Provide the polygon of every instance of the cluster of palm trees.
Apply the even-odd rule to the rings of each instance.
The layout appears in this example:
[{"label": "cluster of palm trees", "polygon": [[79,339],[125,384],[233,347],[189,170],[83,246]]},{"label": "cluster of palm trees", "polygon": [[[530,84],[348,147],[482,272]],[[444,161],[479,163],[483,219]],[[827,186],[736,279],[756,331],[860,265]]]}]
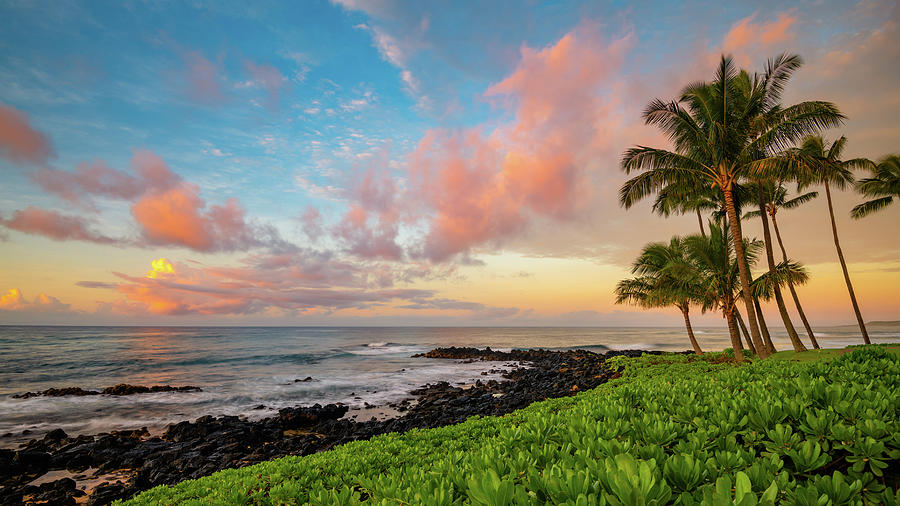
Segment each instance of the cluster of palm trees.
[{"label": "cluster of palm trees", "polygon": [[[683,314],[688,335],[695,352],[702,353],[690,325],[690,307],[721,311],[728,325],[736,359],[743,360],[741,334],[748,349],[763,359],[775,352],[759,301],[775,299],[783,325],[796,352],[806,350],[788,313],[781,288],[787,287],[813,348],[819,347],[794,286],[809,279],[805,267],[789,258],[775,218],[779,210],[795,208],[817,197],[819,193],[805,191],[811,186],[824,185],[835,246],[864,343],[870,343],[839,242],[830,189],[852,186],[872,199],[855,207],[850,215],[857,219],[884,208],[900,196],[900,156],[892,155],[877,164],[864,158],[842,160],[847,141],[844,136],[829,144],[820,136],[823,130],[841,125],[845,118],[834,104],[822,101],[807,101],[785,107],[780,101],[784,87],[802,63],[800,56],[783,54],[767,62],[764,72],[751,74],[736,67],[731,57],[723,56],[712,81],[689,84],[676,101],[653,100],[642,114],[646,123],[659,127],[669,138],[675,149],[635,146],[623,155],[622,168],[627,173],[637,173],[620,188],[620,203],[627,209],[648,196],[656,195],[652,210],[662,215],[696,213],[701,233],[646,246],[633,265],[634,278],[621,281],[616,288],[616,303],[632,303],[647,307],[676,306]],[[762,241],[744,239],[741,229],[741,219],[760,218],[764,237]],[[764,254],[766,272],[754,279],[750,267]],[[781,251],[781,262],[775,260],[769,220]],[[871,170],[871,176],[855,183],[854,169]],[[787,183],[796,183],[798,195],[788,195]],[[741,300],[746,318],[746,325],[739,309]],[[704,213],[711,213],[712,217],[705,226]]]}]

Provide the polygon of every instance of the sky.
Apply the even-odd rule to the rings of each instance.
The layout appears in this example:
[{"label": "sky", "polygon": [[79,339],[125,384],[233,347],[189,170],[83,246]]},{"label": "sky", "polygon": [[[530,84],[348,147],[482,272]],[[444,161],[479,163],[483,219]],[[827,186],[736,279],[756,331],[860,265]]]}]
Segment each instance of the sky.
[{"label": "sky", "polygon": [[[645,202],[627,211],[618,206],[617,190],[626,179],[618,164],[623,151],[634,145],[668,146],[666,137],[641,121],[641,110],[654,98],[673,100],[687,83],[711,79],[719,56],[726,53],[751,72],[762,71],[767,59],[784,52],[800,54],[806,62],[787,86],[784,101],[832,100],[848,118],[843,126],[824,132],[827,139],[848,136],[847,157],[879,158],[900,149],[900,7],[889,1],[715,2],[419,2],[342,0],[297,2],[0,1],[0,324],[279,325],[530,325],[669,326],[683,323],[677,309],[644,310],[614,304],[613,288],[645,243],[698,232],[695,216],[656,217]],[[865,320],[900,320],[900,205],[855,222],[848,211],[863,199],[849,190],[835,193],[837,226]],[[821,198],[777,216],[789,255],[809,268],[811,281],[798,290],[813,326],[848,324],[854,319],[831,237],[825,200]],[[723,325],[720,314],[696,315],[698,325]],[[747,222],[744,235],[762,237],[758,223]]]}]

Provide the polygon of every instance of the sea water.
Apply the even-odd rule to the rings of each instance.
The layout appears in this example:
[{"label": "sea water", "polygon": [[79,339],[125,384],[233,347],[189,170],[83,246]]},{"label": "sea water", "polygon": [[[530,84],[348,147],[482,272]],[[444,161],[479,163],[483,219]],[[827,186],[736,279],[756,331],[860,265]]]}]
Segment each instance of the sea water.
[{"label": "sea water", "polygon": [[[408,397],[408,391],[427,383],[442,381],[461,384],[498,377],[497,373],[485,376],[481,373],[504,364],[416,358],[411,356],[440,346],[472,346],[508,350],[514,348],[585,349],[600,352],[610,349],[649,349],[675,351],[690,349],[683,328],[610,327],[598,328],[480,328],[380,327],[376,328],[300,327],[112,327],[0,326],[0,437],[0,447],[9,447],[58,427],[73,435],[144,427],[160,432],[170,423],[211,415],[238,415],[256,419],[272,415],[283,407],[341,402],[353,407],[387,404]],[[16,399],[11,395],[73,385],[86,389],[100,389],[120,383],[139,385],[198,385],[202,392],[155,393],[125,396],[39,397]],[[823,348],[862,343],[855,326],[823,328],[817,332]],[[725,328],[696,328],[696,336],[706,350],[720,350],[731,345]],[[881,325],[869,329],[873,342],[900,342],[900,325]],[[783,331],[772,336],[779,349],[790,348]]]}]

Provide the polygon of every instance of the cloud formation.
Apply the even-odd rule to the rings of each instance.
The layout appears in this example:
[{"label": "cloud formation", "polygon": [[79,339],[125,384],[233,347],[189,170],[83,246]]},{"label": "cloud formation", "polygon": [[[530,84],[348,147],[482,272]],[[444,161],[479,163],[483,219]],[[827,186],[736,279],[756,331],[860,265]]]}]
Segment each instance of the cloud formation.
[{"label": "cloud formation", "polygon": [[721,51],[727,54],[733,54],[740,65],[746,66],[759,63],[750,58],[752,53],[769,52],[777,48],[783,48],[794,39],[797,20],[796,8],[779,13],[775,20],[764,22],[756,22],[757,14],[746,17],[733,24],[723,39]]},{"label": "cloud formation", "polygon": [[10,288],[5,295],[0,296],[0,311],[32,312],[47,313],[53,313],[68,312],[71,305],[62,303],[56,298],[42,293],[30,301],[25,298],[19,289],[15,288]]},{"label": "cloud formation", "polygon": [[433,129],[422,138],[409,158],[409,177],[413,194],[430,213],[422,254],[433,261],[443,261],[483,244],[498,244],[522,231],[535,216],[558,220],[574,220],[588,199],[591,190],[587,170],[591,159],[609,149],[609,134],[619,123],[609,91],[631,42],[629,35],[606,43],[598,34],[595,26],[585,23],[552,45],[539,50],[522,46],[521,61],[512,74],[488,89],[484,95],[513,110],[514,120],[487,134],[482,126],[459,130]]},{"label": "cloud formation", "polygon": [[26,114],[12,107],[0,104],[0,156],[16,163],[43,164],[55,154],[49,138],[31,126]]},{"label": "cloud formation", "polygon": [[119,244],[119,240],[91,231],[87,220],[79,216],[65,215],[56,211],[30,206],[22,210],[15,211],[10,219],[0,218],[0,225],[23,233],[43,236],[58,241],[77,240],[102,244]]},{"label": "cloud formation", "polygon": [[102,160],[79,164],[73,172],[50,168],[42,168],[33,175],[33,179],[48,192],[56,194],[73,203],[91,206],[91,197],[98,196],[123,200],[133,200],[148,192],[165,191],[174,187],[180,183],[181,178],[172,172],[166,163],[158,155],[148,150],[136,150],[131,160],[131,166],[136,176],[110,167]]},{"label": "cloud formation", "polygon": [[90,231],[85,218],[32,207],[14,213],[10,219],[0,221],[3,226],[20,232],[41,235],[56,240],[79,240],[104,244],[160,245],[185,247],[200,252],[241,251],[264,246],[290,250],[293,246],[283,241],[274,227],[252,224],[247,221],[244,210],[237,199],[231,198],[221,205],[207,203],[201,196],[198,185],[183,180],[173,172],[162,158],[148,150],[136,150],[131,160],[132,173],[109,167],[101,160],[81,164],[72,172],[45,167],[35,173],[32,178],[47,191],[95,212],[93,198],[104,197],[131,203],[131,211],[141,239],[129,241],[115,239]]},{"label": "cloud formation", "polygon": [[133,205],[131,210],[144,238],[151,244],[181,246],[202,252],[229,251],[244,250],[264,244],[255,229],[246,222],[243,209],[235,198],[227,199],[224,205],[208,205],[199,195],[199,186],[183,182],[176,187],[163,191],[151,192],[145,195]]},{"label": "cloud formation", "polygon": [[187,97],[198,104],[208,106],[217,106],[226,102],[229,98],[223,88],[224,74],[221,62],[214,62],[210,60],[200,51],[182,51],[182,57],[184,65],[184,91]]},{"label": "cloud formation", "polygon": [[344,309],[390,308],[396,301],[400,304],[395,309],[417,310],[426,309],[477,314],[481,317],[500,318],[516,313],[515,308],[495,308],[481,304],[435,297],[435,292],[431,290],[380,287],[369,275],[377,270],[336,260],[327,255],[307,251],[294,254],[247,257],[236,267],[195,267],[161,258],[152,262],[150,270],[143,276],[114,273],[122,281],[117,283],[82,281],[79,286],[114,289],[125,297],[109,305],[107,309],[123,314],[192,315],[224,315],[275,314],[300,315],[325,314]]}]

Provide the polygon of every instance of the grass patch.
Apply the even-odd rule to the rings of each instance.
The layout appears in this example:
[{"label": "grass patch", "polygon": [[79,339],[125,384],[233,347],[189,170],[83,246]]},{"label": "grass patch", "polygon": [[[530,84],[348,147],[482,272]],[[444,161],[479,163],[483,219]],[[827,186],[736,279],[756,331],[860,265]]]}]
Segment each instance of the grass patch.
[{"label": "grass patch", "polygon": [[[796,352],[792,350],[781,351],[774,354],[769,358],[776,360],[781,360],[802,361],[806,362],[820,360],[832,360],[859,347],[857,346],[837,349],[828,349],[810,350],[803,352]],[[900,357],[900,345],[886,344],[881,344],[877,345],[873,345],[883,349]]]},{"label": "grass patch", "polygon": [[761,360],[739,367],[719,354],[611,359],[623,372],[622,377],[573,397],[549,400],[502,417],[474,418],[455,426],[385,435],[305,457],[289,457],[148,491],[135,497],[129,504],[393,504],[576,504],[580,505],[675,504],[898,504],[897,471],[900,467],[900,401],[896,393],[900,383],[900,356],[879,347],[864,347],[824,361]]}]

